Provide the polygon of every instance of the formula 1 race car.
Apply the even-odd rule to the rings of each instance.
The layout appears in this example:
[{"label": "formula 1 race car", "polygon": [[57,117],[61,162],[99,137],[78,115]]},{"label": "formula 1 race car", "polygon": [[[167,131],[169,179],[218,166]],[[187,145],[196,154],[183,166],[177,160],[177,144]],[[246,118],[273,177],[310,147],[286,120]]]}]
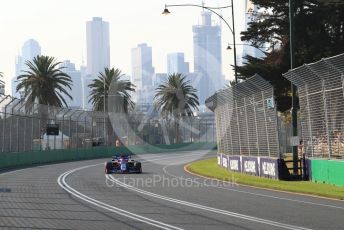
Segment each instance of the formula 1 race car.
[{"label": "formula 1 race car", "polygon": [[131,156],[127,155],[122,155],[120,156],[114,156],[112,160],[107,162],[105,162],[105,172],[106,174],[117,173],[142,173],[142,169],[141,162],[138,162],[132,159]]}]

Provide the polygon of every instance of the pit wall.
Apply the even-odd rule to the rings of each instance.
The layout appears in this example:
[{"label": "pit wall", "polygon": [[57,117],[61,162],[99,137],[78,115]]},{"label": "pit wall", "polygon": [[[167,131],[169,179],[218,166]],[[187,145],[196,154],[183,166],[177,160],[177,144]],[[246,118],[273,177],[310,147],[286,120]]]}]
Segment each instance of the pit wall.
[{"label": "pit wall", "polygon": [[317,159],[309,159],[310,164],[310,168],[309,172],[311,181],[318,183],[323,183],[335,185],[340,186],[344,186],[344,162],[343,160],[339,160]]},{"label": "pit wall", "polygon": [[56,150],[42,151],[20,152],[0,153],[0,169],[9,168],[28,166],[44,164],[64,162],[73,161],[93,159],[111,157],[115,155],[122,154],[134,154],[157,153],[179,152],[184,151],[207,150],[211,150],[216,149],[216,143],[191,143],[167,145],[147,145],[123,147],[96,147],[84,149]]}]

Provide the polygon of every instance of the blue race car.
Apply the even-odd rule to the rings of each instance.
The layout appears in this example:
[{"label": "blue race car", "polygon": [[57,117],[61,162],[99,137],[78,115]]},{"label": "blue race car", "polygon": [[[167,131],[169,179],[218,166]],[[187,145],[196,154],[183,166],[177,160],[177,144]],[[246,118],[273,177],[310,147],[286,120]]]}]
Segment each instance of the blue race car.
[{"label": "blue race car", "polygon": [[123,155],[119,156],[114,156],[112,160],[105,163],[105,172],[106,174],[117,173],[142,173],[142,169],[141,162],[138,162],[132,159],[131,156],[127,155]]}]

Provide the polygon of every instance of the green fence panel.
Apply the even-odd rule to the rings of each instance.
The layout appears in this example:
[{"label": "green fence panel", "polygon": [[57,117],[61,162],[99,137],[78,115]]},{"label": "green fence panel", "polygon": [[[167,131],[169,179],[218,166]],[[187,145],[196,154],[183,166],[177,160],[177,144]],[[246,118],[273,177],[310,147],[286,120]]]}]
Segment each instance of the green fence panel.
[{"label": "green fence panel", "polygon": [[329,183],[332,184],[342,186],[344,186],[344,161],[334,160],[330,160],[329,162],[328,160],[329,172]]},{"label": "green fence panel", "polygon": [[312,159],[311,163],[312,173],[312,180],[313,182],[324,183],[328,183],[329,181],[329,175],[328,164],[328,160],[318,159]]},{"label": "green fence panel", "polygon": [[344,161],[338,160],[316,159],[312,159],[311,162],[312,166],[311,166],[312,181],[314,182],[331,184],[339,186],[344,186]]}]

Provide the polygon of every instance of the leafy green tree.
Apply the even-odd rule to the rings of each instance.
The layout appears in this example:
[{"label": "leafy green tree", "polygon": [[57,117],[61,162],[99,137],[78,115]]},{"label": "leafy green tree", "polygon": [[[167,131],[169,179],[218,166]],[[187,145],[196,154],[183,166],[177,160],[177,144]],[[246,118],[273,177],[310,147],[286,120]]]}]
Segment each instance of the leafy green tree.
[{"label": "leafy green tree", "polygon": [[24,92],[24,96],[29,103],[33,103],[36,102],[40,104],[47,105],[62,107],[63,105],[68,106],[63,96],[73,99],[68,92],[67,89],[71,90],[72,81],[70,76],[63,72],[63,67],[57,67],[62,63],[58,62],[57,63],[55,58],[47,56],[42,56],[38,55],[31,61],[27,61],[26,63],[28,70],[21,75],[17,77],[18,84],[16,90]]},{"label": "leafy green tree", "polygon": [[[114,97],[111,100],[114,107],[113,112],[122,112],[127,113],[134,108],[134,102],[132,101],[130,93],[135,91],[135,86],[129,81],[120,79],[124,76],[119,69],[110,68],[105,68],[103,73],[100,73],[97,79],[94,79],[91,84],[87,86],[91,88],[90,98],[89,100],[93,105],[94,110],[103,111],[104,109],[104,94],[105,96],[105,111],[108,111],[109,107],[108,105],[109,97]],[[119,101],[121,103],[115,103]]]},{"label": "leafy green tree", "polygon": [[[240,79],[245,79],[252,76],[257,73],[274,85],[278,103],[278,110],[285,111],[289,109],[291,105],[290,92],[290,83],[281,75],[290,69],[289,30],[289,0],[252,0],[253,3],[258,6],[257,12],[251,12],[254,18],[249,24],[247,31],[242,32],[242,41],[246,41],[257,47],[265,47],[267,43],[271,46],[265,57],[258,59],[250,56],[246,56],[246,62],[243,66],[237,67]],[[324,57],[332,56],[344,52],[344,4],[334,4],[339,1],[331,0],[294,0],[295,11],[295,27],[294,31],[295,35],[294,43],[295,51],[295,63],[296,67],[319,60]]]},{"label": "leafy green tree", "polygon": [[160,85],[156,88],[156,92],[154,98],[154,106],[157,111],[160,111],[163,116],[168,119],[174,118],[175,122],[176,136],[177,143],[179,137],[178,132],[179,128],[178,123],[181,117],[186,116],[193,116],[193,110],[197,110],[199,105],[198,95],[196,95],[197,89],[193,88],[189,81],[186,81],[186,77],[179,73],[169,75],[169,76],[166,82]]}]

